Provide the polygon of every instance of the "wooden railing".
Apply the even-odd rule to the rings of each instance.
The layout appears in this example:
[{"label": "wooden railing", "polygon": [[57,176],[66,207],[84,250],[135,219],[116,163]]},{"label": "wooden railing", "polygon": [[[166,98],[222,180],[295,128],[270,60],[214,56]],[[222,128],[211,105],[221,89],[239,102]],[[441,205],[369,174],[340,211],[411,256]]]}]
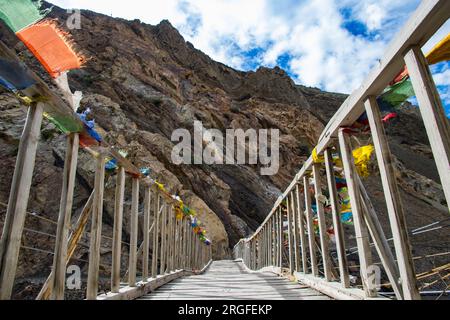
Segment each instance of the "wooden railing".
[{"label": "wooden railing", "polygon": [[[103,142],[100,146],[83,148],[95,161],[95,183],[93,192],[73,229],[71,221],[79,147],[79,133],[69,133],[67,140],[63,180],[52,270],[37,299],[64,299],[66,283],[66,265],[70,260],[89,220],[91,225],[86,298],[91,299],[134,299],[173,279],[191,273],[201,272],[209,263],[212,257],[211,247],[204,243],[194,231],[189,217],[182,214],[175,214],[180,202],[159,188],[151,178],[145,176],[128,160],[121,155],[116,148]],[[45,112],[52,114],[58,113],[75,122],[80,120],[74,111],[76,108],[70,103],[72,94],[67,83],[56,83],[69,103],[65,102],[32,72],[28,70],[37,84],[23,92],[32,102],[29,106],[27,118],[20,143],[0,246],[0,300],[11,299],[14,284],[31,185],[42,120]],[[108,158],[117,159],[117,166],[112,254],[111,293],[98,296],[99,288],[100,251],[102,242],[102,223],[105,177],[105,164]],[[130,229],[128,279],[121,284],[122,240],[122,231],[125,183],[127,174],[130,178],[132,189],[132,202],[130,220]],[[138,223],[139,189],[145,189],[143,208],[143,240],[138,251]],[[15,53],[0,42],[0,56],[11,61],[19,61]],[[138,258],[142,258],[142,278],[138,282],[137,275]],[[152,244],[152,253],[150,256],[150,244]]]},{"label": "wooden railing", "polygon": [[[327,125],[316,146],[317,157],[324,156],[324,164],[314,161],[311,155],[285,192],[279,198],[264,222],[250,238],[241,240],[234,248],[235,259],[242,259],[249,269],[260,270],[269,267],[282,268],[286,241],[283,224],[287,224],[287,264],[289,271],[304,283],[336,298],[374,298],[379,296],[374,280],[375,274],[370,243],[371,238],[397,299],[420,299],[404,211],[396,179],[396,173],[376,98],[406,63],[429,139],[446,199],[450,204],[450,130],[439,95],[421,48],[450,17],[450,1],[443,0],[424,1],[390,46],[385,57],[370,74],[362,85],[344,103]],[[365,111],[368,117],[384,192],[395,250],[395,255],[391,251],[377,215],[355,168],[350,138],[344,128],[352,125]],[[360,282],[364,290],[351,289],[346,246],[341,220],[334,173],[333,155],[339,153],[346,179],[354,221],[354,228],[359,259]],[[333,265],[328,242],[324,209],[321,199],[324,186],[328,189],[333,225],[336,241],[337,267]],[[319,236],[314,232],[311,194],[315,194]],[[328,182],[326,186],[321,185],[323,168]]]}]

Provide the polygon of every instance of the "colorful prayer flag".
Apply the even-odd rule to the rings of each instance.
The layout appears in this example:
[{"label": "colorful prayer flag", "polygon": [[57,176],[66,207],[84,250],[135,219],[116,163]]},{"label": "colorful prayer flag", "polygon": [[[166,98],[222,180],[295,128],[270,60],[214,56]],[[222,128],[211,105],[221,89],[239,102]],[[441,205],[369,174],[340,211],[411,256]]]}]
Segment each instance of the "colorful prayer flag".
[{"label": "colorful prayer flag", "polygon": [[16,33],[38,22],[43,19],[50,9],[44,10],[43,11],[39,9],[41,5],[41,1],[23,0],[0,0],[0,17],[11,30]]},{"label": "colorful prayer flag", "polygon": [[450,60],[450,32],[446,37],[439,42],[426,56],[427,60],[430,65],[437,64],[437,63]]},{"label": "colorful prayer flag", "polygon": [[408,99],[416,95],[415,94],[410,78],[408,77],[396,84],[385,89],[384,93],[377,99],[377,101],[382,111],[389,111],[400,106],[402,104]]},{"label": "colorful prayer flag", "polygon": [[74,69],[80,69],[85,59],[81,56],[78,56],[73,49],[67,35],[56,26],[56,22],[47,20],[30,26],[16,33],[20,40],[24,43],[40,62],[50,75],[54,78],[58,77],[62,73]]},{"label": "colorful prayer flag", "polygon": [[35,80],[33,78],[25,68],[24,66],[17,62],[7,60],[0,58],[0,85],[8,90],[12,91],[23,90],[28,88],[35,84]]},{"label": "colorful prayer flag", "polygon": [[375,150],[374,146],[372,145],[368,145],[359,148],[353,151],[353,155],[355,163],[356,168],[358,172],[361,177],[367,177],[370,175],[369,168],[369,164],[372,155]]}]

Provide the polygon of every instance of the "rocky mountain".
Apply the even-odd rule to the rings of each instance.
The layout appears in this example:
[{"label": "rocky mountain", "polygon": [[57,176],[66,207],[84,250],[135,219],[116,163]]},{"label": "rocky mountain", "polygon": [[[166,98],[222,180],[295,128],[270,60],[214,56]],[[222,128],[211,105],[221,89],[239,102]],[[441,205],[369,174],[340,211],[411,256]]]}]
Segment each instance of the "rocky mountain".
[{"label": "rocky mountain", "polygon": [[[327,122],[345,99],[345,95],[327,92],[298,85],[280,68],[260,68],[256,71],[241,72],[214,61],[185,40],[168,20],[154,26],[140,22],[118,19],[88,11],[82,11],[81,29],[70,32],[76,45],[89,59],[84,68],[68,73],[72,89],[83,91],[82,109],[90,107],[100,132],[108,142],[113,142],[128,152],[128,157],[139,166],[150,168],[153,176],[166,185],[169,191],[180,196],[199,212],[212,240],[215,258],[229,257],[230,250],[239,239],[250,234],[264,219],[281,193],[288,185],[311,152]],[[174,129],[185,128],[192,132],[195,119],[201,121],[206,128],[227,129],[280,129],[280,170],[275,176],[261,176],[258,165],[213,166],[203,165],[174,165],[171,160],[172,147],[171,136]],[[399,173],[398,180],[402,188],[409,227],[413,229],[448,218],[445,200],[421,119],[415,107],[406,106],[388,128],[392,149],[398,161]],[[65,140],[52,124],[44,122],[28,210],[53,221],[57,220],[64,154]],[[3,168],[0,172],[0,202],[7,203],[17,149],[26,112],[10,94],[0,90],[0,158]],[[78,216],[93,187],[93,162],[81,150],[78,171],[74,218]],[[20,276],[45,275],[51,264],[52,255],[39,252],[22,250]],[[431,238],[425,234],[413,238],[415,255],[427,254],[432,251],[448,251],[450,240],[447,232],[437,230]],[[25,59],[45,79],[45,73],[31,55],[3,24],[0,28],[1,39]],[[376,208],[388,232],[387,216],[379,177],[374,176],[366,182]],[[104,223],[106,235],[111,234],[113,210],[114,180],[110,175],[106,180]],[[25,233],[24,246],[40,248],[52,252],[54,240],[49,236]],[[53,235],[55,226],[30,216],[26,225]],[[64,10],[54,7],[50,16],[63,23],[68,16]],[[79,260],[87,259],[87,238],[77,254]],[[125,216],[129,209],[131,197],[128,189]],[[7,208],[0,207],[0,222]],[[47,269],[42,269],[42,260],[47,260]],[[126,218],[124,230],[126,240],[128,227]],[[104,256],[110,252],[105,243]],[[421,270],[430,266],[424,265],[417,265]],[[440,264],[437,257],[432,263]]]}]

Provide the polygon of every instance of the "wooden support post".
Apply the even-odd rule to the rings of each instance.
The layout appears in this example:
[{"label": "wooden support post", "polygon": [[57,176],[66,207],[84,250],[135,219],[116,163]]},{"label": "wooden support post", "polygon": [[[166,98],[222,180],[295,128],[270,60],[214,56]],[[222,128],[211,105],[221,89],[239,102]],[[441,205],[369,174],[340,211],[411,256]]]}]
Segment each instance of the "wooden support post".
[{"label": "wooden support post", "polygon": [[188,240],[188,236],[187,231],[188,233],[187,219],[185,218],[184,217],[182,221],[183,231],[183,240],[182,245],[183,243],[182,252],[182,267],[185,271],[186,270],[188,269],[187,260],[187,250]]},{"label": "wooden support post", "polygon": [[279,257],[278,255],[279,263],[279,267],[282,268],[283,266],[283,259],[284,239],[284,233],[283,216],[282,212],[281,207],[278,207],[278,214],[279,224],[278,235],[279,241],[278,239],[279,251]]},{"label": "wooden support post", "polygon": [[312,274],[317,277],[319,273],[316,254],[315,231],[314,233],[313,219],[311,199],[309,177],[305,176],[303,180],[304,182],[305,204],[305,208],[307,224],[308,236],[309,248]]},{"label": "wooden support post", "polygon": [[151,192],[148,186],[145,190],[144,201],[144,221],[143,226],[144,230],[143,241],[143,246],[142,275],[143,281],[147,281],[149,277],[149,254],[150,236],[149,232],[150,224],[151,199]]},{"label": "wooden support post", "polygon": [[[382,117],[375,97],[369,97],[365,104],[366,110],[370,125],[382,181],[389,217],[399,269],[405,299],[409,300],[416,299],[420,299],[420,294],[417,285],[416,277],[406,221],[400,194],[396,179],[396,171],[394,165],[394,160],[389,147],[382,121]],[[448,172],[450,168],[447,167]]]},{"label": "wooden support post", "polygon": [[369,234],[364,220],[360,197],[359,189],[355,181],[355,176],[358,174],[354,167],[354,161],[352,156],[350,143],[347,135],[342,128],[339,132],[339,139],[343,165],[345,173],[352,210],[359,257],[360,265],[360,272],[365,293],[367,297],[373,297],[377,296],[377,292],[373,284],[368,280],[373,276],[369,271],[372,264],[372,256],[370,247]]},{"label": "wooden support post", "polygon": [[288,196],[292,200],[290,201],[291,207],[292,219],[293,223],[294,245],[295,270],[295,271],[299,272],[301,267],[300,255],[299,236],[299,227],[298,212],[296,211],[297,207],[297,205],[295,202],[295,197],[294,192],[291,192]]},{"label": "wooden support post", "polygon": [[174,239],[175,239],[174,243],[175,247],[174,258],[174,270],[178,270],[179,266],[179,250],[181,242],[180,229],[178,218],[177,220],[175,215],[175,235]]},{"label": "wooden support post", "polygon": [[295,269],[294,252],[294,247],[293,226],[292,215],[293,217],[291,210],[290,201],[289,197],[286,197],[287,214],[288,226],[288,235],[289,255],[289,269],[291,274],[293,274]]},{"label": "wooden support post", "polygon": [[[416,46],[411,48],[405,56],[405,60],[416,96],[419,104],[419,108],[423,119],[441,181],[442,187],[448,204],[450,205],[450,131],[448,119],[445,114],[442,103],[427,62],[420,47]],[[418,298],[413,282],[405,285],[412,287],[405,291],[405,299],[414,299]],[[412,274],[408,271],[407,279],[403,279],[408,282],[411,280]],[[401,271],[401,276],[404,277],[405,270]]]},{"label": "wooden support post", "polygon": [[115,199],[114,218],[113,241],[112,248],[112,260],[111,283],[111,293],[118,293],[120,289],[120,277],[122,249],[122,236],[123,214],[124,195],[125,189],[125,176],[126,178],[125,169],[121,166],[119,166],[117,175],[116,180]]},{"label": "wooden support post", "polygon": [[69,229],[70,230],[71,224],[71,220],[75,182],[77,166],[79,142],[79,135],[76,133],[68,134],[64,169],[62,191],[60,205],[58,222],[55,245],[55,252],[53,262],[52,293],[51,298],[53,300],[64,300],[67,256]]},{"label": "wooden support post", "polygon": [[159,246],[159,234],[160,226],[159,222],[160,218],[160,196],[156,190],[155,192],[155,198],[153,208],[153,214],[154,224],[153,235],[152,258],[152,278],[156,278],[158,274],[158,268]]},{"label": "wooden support post", "polygon": [[324,154],[328,185],[332,210],[333,222],[334,229],[336,242],[336,248],[337,252],[341,283],[344,288],[348,288],[350,284],[347,260],[345,243],[344,232],[341,221],[340,214],[340,208],[338,200],[338,195],[336,185],[336,180],[334,172],[334,168],[332,154],[331,150],[327,149]]},{"label": "wooden support post", "polygon": [[315,193],[317,209],[317,213],[319,225],[320,239],[321,248],[323,265],[325,278],[326,281],[331,281],[332,279],[331,264],[329,252],[329,246],[327,232],[327,227],[325,217],[324,206],[321,201],[322,193],[322,189],[320,177],[320,164],[313,164],[313,173],[315,188]]},{"label": "wooden support post", "polygon": [[251,268],[252,270],[256,270],[256,266],[255,261],[256,263],[256,243],[255,239],[252,239],[251,242]]},{"label": "wooden support post", "polygon": [[173,221],[172,208],[170,204],[168,209],[167,216],[167,221],[168,219],[167,226],[167,250],[166,248],[167,254],[167,271],[170,273],[172,270],[172,256],[173,236]]},{"label": "wooden support post", "polygon": [[277,266],[278,262],[278,247],[279,249],[278,242],[278,232],[277,234],[278,228],[278,212],[275,211],[275,212],[272,217],[273,223],[272,227],[273,243],[273,251],[272,264],[275,268]]},{"label": "wooden support post", "polygon": [[187,249],[187,260],[188,270],[192,270],[192,233],[191,223],[189,219],[187,221],[187,244],[188,242]]},{"label": "wooden support post", "polygon": [[103,203],[105,170],[105,159],[103,155],[99,155],[96,161],[95,183],[94,190],[94,196],[92,213],[90,243],[89,258],[89,262],[87,290],[87,300],[97,300],[99,274],[100,256],[101,237],[102,227]]},{"label": "wooden support post", "polygon": [[160,274],[165,274],[166,270],[166,260],[167,252],[166,254],[167,247],[166,242],[167,216],[167,207],[165,203],[161,216],[161,249],[160,270]]},{"label": "wooden support post", "polygon": [[174,271],[175,269],[175,260],[176,240],[176,219],[174,210],[172,205],[171,204],[169,211],[170,209],[171,229],[171,236],[170,240],[171,244],[170,261],[170,271]]},{"label": "wooden support post", "polygon": [[138,217],[139,195],[139,178],[132,178],[132,202],[130,214],[130,241],[129,264],[129,277],[128,281],[131,288],[136,286],[137,260],[137,252],[138,230]]},{"label": "wooden support post", "polygon": [[307,252],[306,248],[307,244],[306,235],[304,221],[304,210],[301,204],[301,200],[299,184],[297,184],[295,190],[296,195],[297,213],[298,226],[299,230],[300,240],[301,250],[302,270],[304,273],[308,273]]},{"label": "wooden support post", "polygon": [[40,103],[30,106],[25,125],[20,142],[11,188],[5,221],[0,242],[0,300],[6,300],[11,298],[16,272],[23,230],[25,222],[26,214],[32,179],[35,163],[36,152],[38,144],[43,114],[43,105]]}]

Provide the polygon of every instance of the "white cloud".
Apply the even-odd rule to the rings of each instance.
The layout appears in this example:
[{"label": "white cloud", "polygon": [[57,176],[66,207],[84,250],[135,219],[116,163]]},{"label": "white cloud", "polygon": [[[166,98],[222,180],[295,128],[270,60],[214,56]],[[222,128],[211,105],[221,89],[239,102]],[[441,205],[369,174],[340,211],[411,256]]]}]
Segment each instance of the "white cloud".
[{"label": "white cloud", "polygon": [[[250,65],[249,59],[258,64],[275,67],[279,58],[288,55],[290,58],[287,64],[295,81],[310,86],[315,86],[325,90],[349,93],[359,86],[370,69],[382,55],[388,43],[419,4],[420,0],[334,0],[168,0],[161,1],[151,0],[142,1],[134,0],[121,1],[98,0],[53,0],[54,4],[66,7],[79,7],[130,19],[138,18],[147,23],[156,24],[163,19],[169,19],[181,32],[185,38],[214,59],[240,69]],[[368,36],[354,35],[343,27],[345,18],[357,21],[366,27]],[[261,53],[256,57],[248,57],[244,53],[255,48],[261,49]],[[450,23],[447,23],[440,35],[450,31]],[[344,17],[342,10],[347,10],[351,15]]]}]

